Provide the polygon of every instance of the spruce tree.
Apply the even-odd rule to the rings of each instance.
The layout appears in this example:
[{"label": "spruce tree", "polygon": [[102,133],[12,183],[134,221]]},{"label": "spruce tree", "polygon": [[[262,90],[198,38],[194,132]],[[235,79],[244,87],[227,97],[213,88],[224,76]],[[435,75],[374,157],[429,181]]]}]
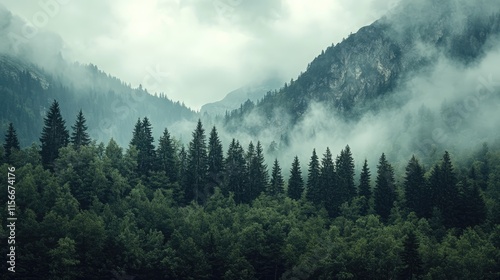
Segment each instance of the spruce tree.
[{"label": "spruce tree", "polygon": [[268,187],[267,194],[273,197],[277,197],[282,194],[284,193],[284,180],[282,176],[281,169],[279,165],[279,163],[277,159],[275,159],[272,170],[270,183]]},{"label": "spruce tree", "polygon": [[410,280],[414,279],[418,279],[422,272],[422,261],[419,252],[418,253],[419,245],[418,238],[412,230],[408,234],[403,243],[403,250],[401,253],[401,258],[404,266],[399,279],[406,279]]},{"label": "spruce tree", "polygon": [[139,118],[134,128],[132,140],[131,140],[130,144],[135,146],[137,150],[138,154],[137,159],[137,171],[138,175],[144,177],[144,179],[147,179],[150,172],[157,170],[156,153],[154,145],[154,139],[152,135],[152,131],[151,124],[148,118],[144,117],[143,122]]},{"label": "spruce tree", "polygon": [[290,177],[288,183],[288,196],[293,199],[298,200],[300,199],[304,190],[304,186],[299,160],[297,156],[295,156],[294,161],[293,159],[292,166],[290,172]]},{"label": "spruce tree", "polygon": [[13,150],[20,150],[20,147],[16,131],[12,123],[9,123],[8,129],[6,134],[5,137],[5,142],[3,146],[4,148],[4,157],[6,162],[10,163],[11,161],[11,155]]},{"label": "spruce tree", "polygon": [[243,203],[249,200],[245,197],[247,185],[248,184],[247,179],[248,178],[245,158],[244,151],[239,142],[233,139],[229,146],[226,159],[225,160],[225,185],[223,190],[226,195],[233,191],[234,197],[236,203]]},{"label": "spruce tree", "polygon": [[370,178],[371,176],[369,168],[367,164],[367,160],[365,159],[360,175],[359,188],[358,186],[359,192],[359,197],[360,195],[363,199],[363,203],[361,207],[361,214],[364,215],[368,214],[368,211],[370,207],[369,204],[372,194],[370,184]]},{"label": "spruce tree", "polygon": [[342,202],[337,184],[337,175],[335,171],[335,167],[330,149],[327,147],[326,151],[322,158],[320,172],[320,188],[321,204],[319,205],[325,206],[330,216],[333,217],[339,213],[340,206]]},{"label": "spruce tree", "polygon": [[248,193],[247,202],[251,202],[261,194],[265,189],[268,184],[269,177],[263,153],[263,149],[261,143],[257,142],[255,149],[255,151],[251,157],[251,146],[254,146],[249,144],[249,151],[247,151],[247,162],[250,158],[248,169]]},{"label": "spruce tree", "polygon": [[348,145],[341,152],[339,156],[336,161],[337,186],[340,203],[348,202],[356,196],[356,190],[354,180],[354,162],[351,151]]},{"label": "spruce tree", "polygon": [[382,154],[380,158],[378,166],[376,182],[376,186],[374,192],[374,208],[376,213],[380,216],[382,221],[387,222],[392,208],[394,203],[396,199],[395,184],[394,173],[393,169],[386,159],[385,154]]},{"label": "spruce tree", "polygon": [[156,154],[158,158],[160,171],[164,171],[168,178],[169,182],[178,182],[179,178],[179,161],[176,149],[172,139],[169,132],[167,128],[165,128],[163,134],[160,138]]},{"label": "spruce tree", "polygon": [[462,191],[460,197],[460,208],[456,211],[458,212],[459,222],[458,226],[464,229],[468,227],[473,227],[481,224],[485,221],[487,212],[485,203],[482,197],[479,185],[475,182],[470,183],[465,177],[461,182]]},{"label": "spruce tree", "polygon": [[49,111],[44,119],[44,125],[40,139],[41,145],[41,153],[42,163],[44,167],[52,171],[54,167],[54,160],[58,157],[59,153],[59,149],[68,145],[69,139],[69,133],[65,125],[65,120],[62,118],[58,102],[55,99],[50,107]]},{"label": "spruce tree", "polygon": [[88,146],[91,142],[89,135],[87,132],[86,120],[82,112],[82,110],[80,110],[77,116],[76,121],[74,126],[72,126],[73,131],[71,135],[71,142],[75,148],[79,148],[81,146]]},{"label": "spruce tree", "polygon": [[314,205],[319,206],[322,204],[323,199],[320,187],[320,172],[319,159],[314,148],[312,154],[309,164],[308,172],[307,187],[306,198],[314,204]]},{"label": "spruce tree", "polygon": [[404,189],[406,201],[406,206],[408,210],[416,213],[418,217],[423,218],[421,217],[430,218],[432,211],[430,201],[427,197],[429,193],[427,189],[427,183],[424,176],[424,171],[418,160],[413,155],[406,168],[404,183]]},{"label": "spruce tree", "polygon": [[188,176],[186,176],[186,188],[185,192],[187,201],[193,200],[199,203],[203,203],[207,199],[209,194],[206,187],[208,171],[207,150],[205,131],[200,120],[198,120],[196,128],[193,132],[187,155],[187,168]]},{"label": "spruce tree", "polygon": [[208,178],[209,187],[212,194],[213,188],[217,186],[221,186],[223,182],[224,160],[223,150],[222,145],[220,140],[215,125],[210,132],[208,147]]}]

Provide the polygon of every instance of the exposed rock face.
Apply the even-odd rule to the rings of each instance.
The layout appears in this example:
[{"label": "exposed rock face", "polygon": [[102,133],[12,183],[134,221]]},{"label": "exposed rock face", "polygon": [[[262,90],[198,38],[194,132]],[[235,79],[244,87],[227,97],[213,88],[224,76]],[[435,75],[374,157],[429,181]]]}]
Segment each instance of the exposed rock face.
[{"label": "exposed rock face", "polygon": [[298,78],[275,93],[269,94],[252,110],[261,110],[260,114],[268,116],[268,126],[273,119],[271,111],[280,107],[290,114],[292,122],[298,121],[312,102],[320,102],[346,118],[357,118],[369,110],[381,109],[377,101],[390,94],[397,85],[416,72],[424,70],[435,62],[438,56],[443,55],[465,65],[475,62],[488,46],[488,38],[500,34],[500,4],[493,1],[480,0],[477,6],[461,1],[450,1],[424,1],[404,3],[390,15],[381,19],[351,35],[340,43],[329,47],[311,62],[306,71],[302,74]]}]

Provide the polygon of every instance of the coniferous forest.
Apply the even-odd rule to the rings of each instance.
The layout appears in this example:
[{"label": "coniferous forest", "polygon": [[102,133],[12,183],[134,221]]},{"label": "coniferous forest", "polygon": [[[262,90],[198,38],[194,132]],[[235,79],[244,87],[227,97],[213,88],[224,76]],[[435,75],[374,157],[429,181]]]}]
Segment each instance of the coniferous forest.
[{"label": "coniferous forest", "polygon": [[[303,160],[291,154],[292,166],[284,166],[276,159],[266,158],[261,142],[242,143],[234,138],[227,147],[223,146],[216,127],[205,127],[198,121],[188,145],[175,138],[167,128],[158,128],[146,117],[137,120],[127,147],[121,147],[112,139],[107,143],[98,143],[89,136],[84,112],[76,110],[74,124],[65,123],[58,103],[54,100],[45,117],[39,145],[20,148],[15,124],[9,124],[1,149],[2,172],[15,174],[13,181],[1,180],[2,188],[15,187],[16,235],[16,279],[500,279],[500,143],[475,143],[477,150],[456,162],[453,155],[443,150],[441,159],[430,166],[424,166],[416,156],[409,158],[403,173],[399,172],[385,154],[355,163],[350,147],[331,147],[322,152],[310,146],[311,157]],[[0,226],[1,240],[8,240],[10,229]],[[159,140],[153,138],[153,129],[164,130]],[[2,194],[0,203],[5,206],[10,198]],[[6,246],[0,246],[3,257],[10,253]],[[7,221],[7,211],[0,211],[0,219]]]}]

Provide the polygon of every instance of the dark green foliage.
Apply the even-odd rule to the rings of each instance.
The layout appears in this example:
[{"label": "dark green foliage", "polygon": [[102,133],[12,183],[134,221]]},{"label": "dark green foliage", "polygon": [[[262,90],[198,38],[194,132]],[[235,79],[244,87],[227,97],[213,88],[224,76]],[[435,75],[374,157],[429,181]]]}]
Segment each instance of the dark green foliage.
[{"label": "dark green foliage", "polygon": [[259,140],[256,146],[255,151],[252,156],[248,157],[251,153],[250,149],[251,145],[249,145],[249,151],[247,152],[248,170],[248,198],[247,202],[253,201],[256,198],[263,192],[268,184],[269,177],[263,153],[262,146]]},{"label": "dark green foliage", "polygon": [[428,188],[428,185],[424,177],[424,171],[418,160],[413,155],[406,168],[404,187],[406,202],[406,206],[408,210],[416,213],[418,217],[423,217],[430,218],[432,210],[431,200],[428,197],[430,192]]},{"label": "dark green foliage", "polygon": [[403,252],[401,253],[401,257],[403,264],[403,269],[399,279],[406,279],[410,280],[414,279],[418,279],[422,272],[422,261],[419,252],[419,242],[417,237],[413,231],[410,231],[404,240],[403,245]]},{"label": "dark green foliage", "polygon": [[157,154],[159,163],[159,169],[165,173],[168,178],[169,182],[178,182],[179,178],[179,161],[177,152],[173,141],[167,128],[165,128],[163,134],[160,138],[157,150]]},{"label": "dark green foliage", "polygon": [[297,156],[295,156],[292,165],[290,172],[290,177],[288,183],[288,188],[287,192],[289,197],[293,199],[298,200],[300,199],[304,190],[304,182],[303,182],[301,170],[299,160]]},{"label": "dark green foliage", "polygon": [[382,154],[379,160],[379,164],[377,166],[377,172],[376,185],[374,191],[374,209],[376,213],[380,216],[382,221],[387,222],[392,208],[396,198],[395,182],[394,175],[394,171],[392,167],[388,162],[384,154]]},{"label": "dark green foliage", "polygon": [[356,196],[356,188],[354,182],[354,160],[349,146],[347,145],[340,153],[336,160],[337,187],[338,191],[339,199],[341,203],[348,202]]},{"label": "dark green foliage", "polygon": [[457,226],[464,229],[468,227],[473,227],[481,224],[485,221],[486,217],[486,206],[481,194],[480,188],[477,183],[473,182],[471,186],[467,178],[464,178],[460,183],[461,189],[459,209],[457,210],[459,219]]},{"label": "dark green foliage", "polygon": [[137,172],[139,176],[147,180],[149,173],[156,170],[156,153],[154,145],[154,139],[152,135],[152,128],[148,118],[144,117],[142,123],[139,118],[136,123],[134,128],[133,135],[130,145],[134,145],[137,150]]},{"label": "dark green foliage", "polygon": [[309,164],[308,172],[307,187],[306,198],[315,205],[321,205],[323,198],[320,187],[320,170],[319,159],[314,148],[312,154]]},{"label": "dark green foliage", "polygon": [[65,126],[65,122],[61,115],[58,102],[54,100],[44,120],[44,125],[41,137],[40,136],[41,148],[41,153],[40,151],[43,166],[48,169],[53,170],[53,165],[55,160],[59,154],[59,149],[66,146],[69,141],[69,134]]},{"label": "dark green foliage", "polygon": [[204,203],[210,194],[207,188],[207,175],[208,170],[206,138],[203,126],[199,119],[196,127],[192,134],[192,139],[189,145],[187,156],[187,175],[185,179],[185,193],[187,202],[193,200],[198,203]]},{"label": "dark green foliage", "polygon": [[283,194],[284,194],[284,180],[281,171],[278,160],[276,159],[275,159],[272,170],[271,175],[271,179],[269,185],[267,189],[267,194],[272,197],[277,197]]},{"label": "dark green foliage", "polygon": [[358,189],[359,196],[362,197],[362,205],[360,210],[362,215],[366,215],[368,213],[370,206],[369,202],[371,198],[372,194],[372,193],[370,185],[370,176],[371,176],[369,168],[367,164],[367,160],[365,159],[360,175],[360,179]]},{"label": "dark green foliage", "polygon": [[11,156],[11,155],[14,150],[20,150],[19,142],[17,136],[17,134],[12,123],[9,123],[9,126],[7,132],[5,136],[5,142],[3,146],[4,150],[4,156],[5,162],[11,163],[10,162],[12,161]]},{"label": "dark green foliage", "polygon": [[216,127],[214,125],[210,133],[208,144],[208,160],[207,158],[208,166],[208,172],[207,183],[209,187],[210,193],[213,193],[215,187],[219,187],[222,186],[224,178],[223,179],[224,165],[224,160],[223,149],[222,144],[219,138]]},{"label": "dark green foliage", "polygon": [[327,147],[325,154],[324,154],[321,162],[320,175],[319,185],[320,189],[319,194],[321,198],[321,203],[320,205],[325,207],[331,217],[336,216],[339,212],[340,207],[342,203],[340,192],[337,185],[338,181],[337,175],[335,171],[335,167],[330,149]]},{"label": "dark green foliage", "polygon": [[460,206],[459,203],[459,193],[457,184],[457,180],[451,160],[447,150],[444,154],[440,165],[436,165],[432,171],[429,181],[433,206],[437,208],[441,213],[443,218],[443,224],[447,227],[453,227],[458,226],[458,211]]},{"label": "dark green foliage", "polygon": [[248,175],[244,153],[244,151],[239,142],[233,139],[229,146],[226,158],[225,159],[225,184],[223,189],[225,194],[233,193],[235,202],[240,203],[248,202],[250,200],[247,196]]},{"label": "dark green foliage", "polygon": [[77,148],[81,146],[85,146],[89,145],[91,141],[89,136],[87,132],[86,120],[84,116],[83,115],[82,110],[80,110],[77,116],[76,121],[74,126],[72,126],[73,132],[72,132],[70,140],[73,145]]}]

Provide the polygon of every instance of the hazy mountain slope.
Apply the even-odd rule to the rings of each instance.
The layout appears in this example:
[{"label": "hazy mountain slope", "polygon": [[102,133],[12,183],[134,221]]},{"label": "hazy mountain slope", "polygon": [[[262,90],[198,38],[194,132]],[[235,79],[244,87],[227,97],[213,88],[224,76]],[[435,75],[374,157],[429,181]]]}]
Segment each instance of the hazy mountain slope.
[{"label": "hazy mountain slope", "polygon": [[203,114],[217,115],[224,116],[226,112],[231,112],[231,111],[239,108],[241,104],[248,100],[256,102],[265,96],[266,93],[270,91],[280,87],[283,83],[276,79],[271,79],[255,85],[248,86],[242,87],[228,93],[222,100],[215,102],[206,104],[202,106],[200,111],[202,115]]},{"label": "hazy mountain slope", "polygon": [[2,101],[0,116],[0,129],[5,130],[9,122],[13,122],[20,138],[21,145],[25,146],[38,141],[43,123],[45,112],[54,99],[58,100],[68,129],[71,129],[78,111],[82,108],[92,138],[99,141],[107,141],[112,137],[122,145],[127,145],[131,135],[133,126],[138,118],[148,117],[155,128],[154,132],[156,140],[165,127],[175,127],[174,123],[196,119],[196,113],[178,102],[174,102],[163,96],[152,96],[143,88],[134,89],[119,80],[99,70],[96,66],[90,65],[67,64],[63,61],[59,62],[61,69],[55,73],[51,73],[21,59],[5,55],[0,55],[0,94]]}]

